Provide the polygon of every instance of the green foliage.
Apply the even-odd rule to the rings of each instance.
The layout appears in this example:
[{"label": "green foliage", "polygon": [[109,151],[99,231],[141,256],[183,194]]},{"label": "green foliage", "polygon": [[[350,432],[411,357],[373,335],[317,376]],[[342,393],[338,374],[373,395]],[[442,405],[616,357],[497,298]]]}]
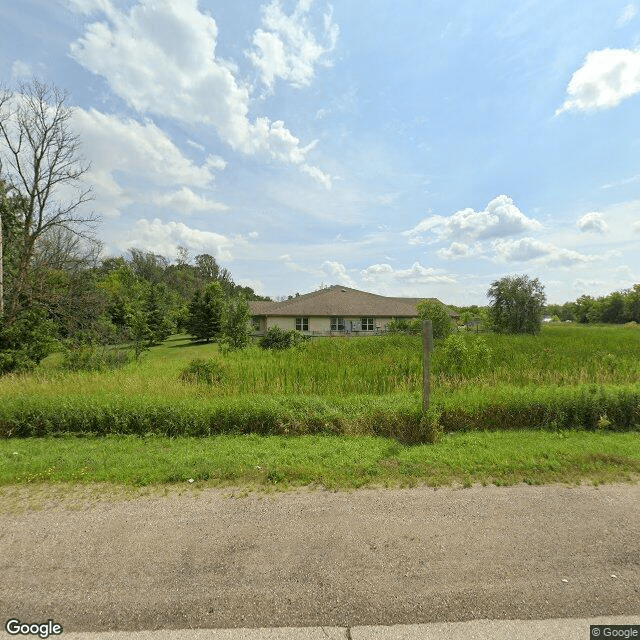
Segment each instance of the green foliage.
[{"label": "green foliage", "polygon": [[420,399],[416,395],[358,396],[238,396],[205,400],[193,398],[179,400],[154,397],[107,395],[99,398],[70,394],[60,397],[21,395],[6,398],[0,406],[0,437],[39,437],[64,433],[101,435],[116,434],[183,436],[208,436],[221,433],[251,433],[281,435],[298,435],[319,433],[353,435],[362,434],[395,438],[404,442],[434,442],[444,433],[474,430],[557,430],[626,431],[640,429],[640,385],[627,387],[584,385],[567,388],[503,388],[491,393],[453,395],[435,400],[427,417],[422,414]]},{"label": "green foliage", "polygon": [[434,339],[438,339],[445,338],[452,333],[454,326],[452,320],[444,306],[439,302],[435,300],[427,300],[420,300],[417,305],[418,314],[420,321],[431,320]]},{"label": "green foliage", "polygon": [[[421,339],[415,336],[389,335],[375,337],[322,339],[307,342],[304,349],[266,350],[255,348],[231,351],[221,358],[218,344],[191,345],[187,337],[176,337],[151,351],[148,358],[118,371],[51,373],[54,356],[40,365],[36,375],[8,376],[0,386],[0,434],[42,435],[68,431],[72,433],[144,433],[203,435],[233,431],[282,434],[333,433],[383,435],[409,442],[435,441],[444,432],[481,429],[556,429],[627,430],[640,427],[640,331],[608,326],[544,326],[539,336],[488,334],[479,340],[473,335],[454,336],[438,345],[432,355],[431,411],[425,418],[421,410]],[[203,384],[176,384],[181,372],[194,357],[217,362],[208,381],[206,367],[189,381],[203,380]],[[492,351],[489,358],[483,357],[483,343]],[[446,362],[462,363],[454,373]]]},{"label": "green foliage", "polygon": [[187,323],[188,332],[192,335],[194,340],[204,340],[208,342],[219,339],[223,333],[226,302],[222,285],[218,282],[212,282],[206,286],[202,292],[197,291],[194,295],[189,306],[189,315]]},{"label": "green foliage", "polygon": [[242,296],[237,296],[229,301],[227,306],[224,331],[224,340],[226,345],[233,349],[240,349],[244,348],[250,344],[253,331],[251,325],[251,312],[247,300]]},{"label": "green foliage", "polygon": [[221,361],[217,359],[207,359],[197,358],[190,361],[188,365],[181,372],[179,378],[184,382],[206,384],[210,385],[223,383],[226,379],[227,375],[227,369]]},{"label": "green foliage", "polygon": [[437,350],[438,368],[445,375],[471,378],[490,368],[491,363],[492,351],[484,338],[472,335],[465,335],[457,333],[448,336]]},{"label": "green foliage", "polygon": [[397,333],[411,335],[417,335],[421,334],[422,329],[420,320],[403,318],[394,318],[387,324],[387,332],[392,333]]},{"label": "green foliage", "polygon": [[300,332],[295,330],[285,330],[277,326],[274,326],[267,330],[264,336],[261,337],[259,343],[263,349],[283,350],[298,346],[308,339]]},{"label": "green foliage", "polygon": [[107,347],[100,345],[77,345],[67,349],[64,353],[60,364],[60,368],[67,371],[90,371],[94,372],[118,369],[130,363],[132,358],[130,352]]},{"label": "green foliage", "polygon": [[490,300],[490,307],[491,323],[494,330],[500,333],[525,333],[536,334],[540,331],[543,312],[546,299],[543,286],[537,278],[532,280],[526,275],[504,277],[492,283],[487,293]]},{"label": "green foliage", "polygon": [[163,284],[151,286],[146,296],[144,311],[147,329],[147,336],[150,346],[154,344],[159,344],[171,335],[175,329],[169,315],[169,310],[163,302],[167,297],[167,287]]},{"label": "green foliage", "polygon": [[33,308],[23,311],[13,323],[9,325],[0,316],[0,375],[7,373],[27,371],[38,365],[57,345],[55,334],[55,325],[48,319],[44,310],[39,308]]}]

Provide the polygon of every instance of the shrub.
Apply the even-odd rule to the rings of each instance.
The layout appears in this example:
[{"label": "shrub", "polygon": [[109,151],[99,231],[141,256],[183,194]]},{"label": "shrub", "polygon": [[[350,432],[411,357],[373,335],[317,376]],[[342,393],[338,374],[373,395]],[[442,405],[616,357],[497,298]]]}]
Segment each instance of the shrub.
[{"label": "shrub", "polygon": [[260,346],[265,349],[272,349],[281,350],[291,348],[302,344],[307,338],[298,331],[294,330],[285,330],[275,325],[269,329],[259,342]]},{"label": "shrub", "polygon": [[487,369],[491,361],[492,351],[483,338],[474,336],[467,337],[462,334],[452,334],[446,338],[438,348],[439,354],[439,368],[444,374],[471,377]]},{"label": "shrub", "polygon": [[387,331],[391,333],[402,333],[410,335],[420,335],[422,330],[421,322],[418,320],[411,320],[404,318],[394,318],[387,324]]},{"label": "shrub", "polygon": [[0,375],[12,372],[23,372],[35,368],[56,346],[55,334],[56,330],[54,323],[48,318],[46,312],[39,308],[30,308],[20,314],[16,320],[9,326],[0,315]]},{"label": "shrub", "polygon": [[453,322],[444,306],[438,300],[421,300],[417,305],[420,322],[431,319],[432,325],[433,338],[446,338],[453,330]]},{"label": "shrub", "polygon": [[186,368],[182,370],[179,377],[183,382],[206,384],[220,384],[225,381],[228,373],[226,368],[221,361],[213,359],[206,360],[198,358],[190,361]]},{"label": "shrub", "polygon": [[61,369],[69,371],[101,371],[117,369],[127,365],[132,359],[132,352],[106,348],[108,347],[93,345],[79,345],[67,349],[59,366]]}]

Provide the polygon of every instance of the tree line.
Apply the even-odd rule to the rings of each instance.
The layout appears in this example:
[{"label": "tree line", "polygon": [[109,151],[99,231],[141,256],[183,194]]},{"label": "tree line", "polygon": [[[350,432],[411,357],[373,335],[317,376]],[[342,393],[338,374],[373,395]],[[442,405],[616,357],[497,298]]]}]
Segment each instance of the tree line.
[{"label": "tree line", "polygon": [[100,220],[88,208],[93,195],[83,179],[90,168],[80,154],[79,140],[71,126],[72,109],[67,104],[68,94],[37,80],[21,85],[18,92],[0,91],[0,373],[27,369],[35,365],[53,349],[61,346],[93,343],[110,344],[133,341],[136,353],[178,331],[190,333],[196,340],[223,340],[231,347],[243,346],[248,339],[250,316],[247,299],[260,299],[251,288],[235,284],[229,271],[206,252],[191,258],[187,249],[180,247],[174,260],[136,247],[119,257],[100,258],[102,246],[96,234]]}]

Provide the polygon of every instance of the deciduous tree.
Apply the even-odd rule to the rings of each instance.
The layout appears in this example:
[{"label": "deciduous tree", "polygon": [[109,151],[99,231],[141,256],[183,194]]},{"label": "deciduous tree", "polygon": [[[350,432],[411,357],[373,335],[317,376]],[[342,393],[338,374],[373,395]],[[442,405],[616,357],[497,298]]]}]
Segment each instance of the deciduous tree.
[{"label": "deciduous tree", "polygon": [[431,320],[432,324],[433,338],[446,338],[453,330],[453,322],[443,304],[436,300],[425,299],[418,302],[417,307],[420,320]]},{"label": "deciduous tree", "polygon": [[531,279],[526,275],[504,277],[492,283],[487,293],[490,300],[489,312],[490,312],[492,329],[500,333],[528,333],[535,334],[540,331],[546,296],[544,292],[544,287],[537,278]]},{"label": "deciduous tree", "polygon": [[0,159],[4,179],[9,189],[19,194],[24,200],[24,209],[20,211],[18,230],[19,250],[15,278],[11,285],[12,293],[6,312],[6,322],[10,324],[17,318],[21,303],[29,288],[29,271],[40,240],[55,229],[62,228],[80,236],[91,237],[92,228],[97,219],[93,213],[85,211],[84,205],[91,199],[91,190],[82,180],[90,166],[80,156],[80,140],[72,128],[72,108],[67,104],[68,93],[34,79],[31,83],[21,84],[16,94],[4,90],[0,92]]}]

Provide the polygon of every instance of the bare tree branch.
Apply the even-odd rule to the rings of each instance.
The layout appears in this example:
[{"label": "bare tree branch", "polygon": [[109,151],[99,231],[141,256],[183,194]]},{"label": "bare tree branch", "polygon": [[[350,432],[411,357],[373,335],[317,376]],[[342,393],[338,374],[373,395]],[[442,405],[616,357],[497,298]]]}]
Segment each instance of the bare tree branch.
[{"label": "bare tree branch", "polygon": [[[91,212],[86,212],[84,207],[92,198],[92,190],[83,183],[83,178],[91,166],[80,155],[80,139],[71,129],[73,110],[67,103],[69,93],[35,79],[29,83],[21,84],[17,93],[0,91],[0,160],[5,170],[4,178],[9,188],[13,188],[25,198],[26,205],[21,220],[21,252],[14,290],[18,294],[27,287],[28,271],[35,255],[38,239],[61,227],[73,234],[90,239],[95,225],[100,219]],[[16,314],[19,295],[13,295],[8,316],[10,321]]]}]

